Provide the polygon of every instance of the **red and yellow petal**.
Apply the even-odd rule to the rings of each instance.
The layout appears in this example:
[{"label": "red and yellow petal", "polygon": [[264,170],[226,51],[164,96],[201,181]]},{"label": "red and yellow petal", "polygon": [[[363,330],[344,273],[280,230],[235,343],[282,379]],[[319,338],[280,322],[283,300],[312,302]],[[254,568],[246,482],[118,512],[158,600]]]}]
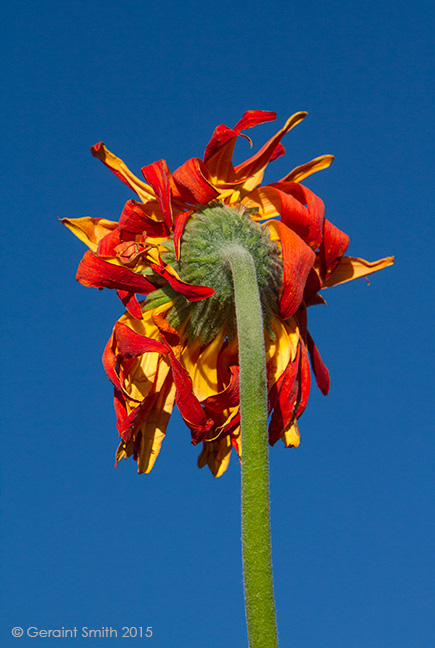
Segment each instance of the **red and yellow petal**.
[{"label": "red and yellow petal", "polygon": [[152,188],[137,178],[128,168],[122,160],[110,152],[105,146],[103,142],[100,142],[90,148],[93,156],[99,159],[120,179],[141,198],[144,203],[156,198],[155,194]]},{"label": "red and yellow petal", "polygon": [[313,267],[316,256],[312,249],[293,231],[284,224],[278,221],[269,221],[268,228],[277,230],[281,246],[283,266],[283,280],[278,303],[280,316],[285,320],[291,317],[299,307],[302,301],[306,282],[309,273]]},{"label": "red and yellow petal", "polygon": [[355,257],[342,257],[332,273],[323,283],[323,288],[331,287],[362,277],[364,277],[390,266],[394,264],[394,256],[390,256],[373,262],[369,262],[363,259]]},{"label": "red and yellow petal", "polygon": [[114,231],[116,231],[118,227],[118,223],[106,219],[98,218],[82,217],[84,218],[71,219],[65,218],[60,220],[72,233],[89,247],[93,252],[97,252],[99,242],[106,236]]},{"label": "red and yellow petal", "polygon": [[265,169],[267,165],[270,161],[285,134],[304,119],[307,114],[306,112],[298,112],[289,118],[283,128],[273,137],[253,156],[235,168],[237,178],[245,177],[249,178],[243,185],[244,191],[251,191],[261,184]]}]

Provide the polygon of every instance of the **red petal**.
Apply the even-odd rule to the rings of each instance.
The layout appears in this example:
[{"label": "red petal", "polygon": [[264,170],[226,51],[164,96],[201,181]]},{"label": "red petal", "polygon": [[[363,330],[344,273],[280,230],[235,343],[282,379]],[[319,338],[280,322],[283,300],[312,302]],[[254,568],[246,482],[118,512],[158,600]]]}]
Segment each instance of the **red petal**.
[{"label": "red petal", "polygon": [[211,139],[206,148],[204,156],[204,160],[212,175],[224,183],[230,183],[236,181],[234,169],[232,163],[232,156],[236,139],[240,136],[245,137],[251,142],[250,138],[240,132],[241,131],[272,120],[276,119],[276,113],[265,111],[247,111],[232,130],[223,124],[219,125],[215,130]]},{"label": "red petal", "polygon": [[319,251],[321,279],[325,279],[333,272],[349,245],[349,236],[340,230],[326,219],[325,218],[324,225],[323,241]]},{"label": "red petal", "polygon": [[116,338],[117,345],[119,352],[124,359],[128,359],[142,355],[145,353],[154,352],[167,354],[167,349],[165,345],[158,341],[139,334],[134,331],[129,327],[121,323],[117,322],[114,329],[114,334]]},{"label": "red petal", "polygon": [[192,213],[191,209],[190,211],[186,211],[179,214],[176,219],[175,224],[173,236],[174,247],[175,251],[176,259],[179,260],[180,256],[180,240],[186,223]]},{"label": "red petal", "polygon": [[124,395],[119,390],[115,388],[114,393],[114,406],[116,418],[116,426],[119,433],[121,433],[122,425],[127,416],[127,412],[125,400]]},{"label": "red petal", "polygon": [[272,162],[278,159],[286,154],[286,152],[285,147],[281,144],[283,143],[279,143],[274,150],[269,161]]},{"label": "red petal", "polygon": [[168,235],[168,229],[163,221],[156,221],[150,218],[144,211],[146,206],[134,200],[129,200],[125,205],[120,217],[118,228],[135,234],[146,232],[149,236],[160,237],[164,237]]},{"label": "red petal", "polygon": [[209,180],[209,174],[207,169],[201,159],[197,158],[193,158],[188,160],[174,172],[172,176],[180,192],[182,199],[189,204],[206,204],[218,196],[218,192]]},{"label": "red petal", "polygon": [[296,417],[299,418],[305,410],[309,397],[311,385],[311,373],[307,350],[303,341],[300,341],[299,345],[301,349],[300,370],[299,368],[300,378],[300,392],[299,397],[300,401],[296,413]]},{"label": "red petal", "polygon": [[119,229],[114,229],[102,238],[98,244],[97,250],[97,254],[101,256],[105,256],[112,257],[116,256],[116,252],[113,251],[115,247],[120,244],[121,240],[121,233]]},{"label": "red petal", "polygon": [[160,160],[142,168],[142,173],[153,189],[157,197],[162,215],[165,223],[168,229],[171,229],[173,222],[171,199],[171,190],[169,178],[170,176],[170,172],[165,160]]},{"label": "red petal", "polygon": [[271,111],[251,110],[246,111],[234,128],[235,131],[239,131],[251,128],[257,125],[271,121],[274,121],[276,118],[276,113]]},{"label": "red petal", "polygon": [[283,278],[282,291],[279,300],[279,304],[280,314],[283,319],[287,319],[293,315],[299,307],[302,301],[306,282],[309,273],[313,266],[315,259],[315,254],[311,248],[306,245],[298,235],[281,222],[278,222],[279,233],[282,247],[283,269]]},{"label": "red petal", "polygon": [[148,200],[154,198],[151,188],[137,178],[128,168],[123,161],[118,158],[106,149],[103,142],[100,142],[90,148],[92,155],[101,161],[123,182],[131,189],[140,196],[142,200]]},{"label": "red petal", "polygon": [[320,354],[309,332],[307,332],[307,344],[313,370],[316,380],[317,386],[324,395],[328,395],[330,388],[330,378],[328,369],[324,364]]},{"label": "red petal", "polygon": [[120,391],[122,391],[122,387],[116,370],[116,356],[113,350],[113,343],[114,339],[113,334],[107,344],[103,353],[102,360],[103,366],[105,371],[108,378],[116,388]]},{"label": "red petal", "polygon": [[192,443],[195,445],[204,440],[213,424],[213,420],[206,418],[205,413],[197,397],[193,394],[192,381],[188,373],[176,358],[170,346],[168,349],[174,383],[176,387],[176,396],[175,398],[177,406],[183,418],[191,431],[192,437]]},{"label": "red petal", "polygon": [[312,268],[308,276],[305,288],[303,297],[305,302],[308,307],[316,294],[320,291],[322,287],[322,283],[316,270]]},{"label": "red petal", "polygon": [[[299,234],[315,251],[323,241],[324,215],[325,210],[323,201],[311,191],[299,183],[287,182],[279,182],[268,185],[279,191],[283,206],[284,211],[281,220]],[[288,199],[290,195],[300,203],[307,206],[307,210],[300,210],[294,202]],[[281,193],[282,191],[287,197],[287,202]]]},{"label": "red petal", "polygon": [[232,144],[231,151],[225,150],[225,156],[227,161],[231,158],[236,138],[240,136],[244,137],[250,141],[248,137],[240,133],[238,129],[233,130],[222,124],[215,128],[215,130],[210,141],[207,145],[204,154],[204,163],[208,164],[211,158],[220,152],[222,155],[222,150],[230,141]]},{"label": "red petal", "polygon": [[109,263],[99,258],[90,251],[86,251],[80,263],[77,272],[76,279],[85,286],[91,287],[117,289],[137,293],[147,294],[157,289],[155,286],[142,276],[137,274],[126,268]]},{"label": "red petal", "polygon": [[240,408],[238,408],[227,423],[223,427],[219,428],[219,432],[218,437],[220,439],[232,433],[235,429],[239,427],[241,419]]},{"label": "red petal", "polygon": [[[289,362],[285,370],[276,383],[272,386],[271,393],[271,400],[275,402],[274,409],[269,426],[269,443],[273,446],[281,437],[287,425],[289,424],[295,413],[295,407],[299,390],[298,372],[300,363],[300,345],[298,345],[298,351],[294,360]],[[277,398],[273,396],[277,393]]]},{"label": "red petal", "polygon": [[205,408],[218,413],[222,412],[225,409],[239,405],[240,396],[239,393],[239,367],[237,366],[230,367],[231,374],[231,378],[230,382],[225,389],[218,393],[210,396],[203,400],[202,404]]},{"label": "red petal", "polygon": [[134,318],[138,319],[142,319],[142,311],[139,303],[134,293],[130,291],[117,290],[117,295],[127,310]]},{"label": "red petal", "polygon": [[125,418],[119,426],[119,432],[124,441],[128,441],[137,427],[143,420],[155,401],[156,395],[154,391],[146,396],[139,406],[132,410],[130,414]]},{"label": "red petal", "polygon": [[208,298],[215,293],[215,290],[206,286],[201,286],[187,283],[178,278],[168,270],[169,266],[165,265],[161,266],[150,262],[150,267],[161,276],[179,293],[185,296],[188,300],[193,302]]},{"label": "red petal", "polygon": [[281,130],[273,137],[253,156],[235,168],[237,175],[252,176],[269,163],[274,153],[282,138],[288,131],[305,117],[307,113],[303,112],[298,112],[289,119]]}]

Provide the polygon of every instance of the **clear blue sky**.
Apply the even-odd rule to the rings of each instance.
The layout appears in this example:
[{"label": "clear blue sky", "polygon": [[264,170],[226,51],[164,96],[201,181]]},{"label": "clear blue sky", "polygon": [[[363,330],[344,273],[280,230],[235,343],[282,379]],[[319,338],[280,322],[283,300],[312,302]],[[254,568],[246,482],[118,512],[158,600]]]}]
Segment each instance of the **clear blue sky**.
[{"label": "clear blue sky", "polygon": [[[132,193],[89,153],[89,147],[101,139],[134,170],[164,157],[172,170],[191,156],[201,156],[216,124],[234,125],[246,109],[276,110],[279,122],[257,127],[252,133],[257,148],[294,112],[307,109],[309,117],[286,137],[287,156],[274,163],[267,179],[273,182],[297,165],[326,152],[337,155],[333,166],[306,182],[326,203],[327,217],[351,236],[350,254],[372,260],[395,253],[397,265],[373,276],[370,288],[364,280],[327,290],[328,307],[311,308],[311,331],[333,376],[331,394],[325,398],[315,388],[301,422],[302,441],[298,451],[276,446],[271,452],[273,552],[281,648],[429,648],[434,645],[433,400],[432,307],[433,241],[433,5],[430,1],[265,3],[192,1],[58,2],[8,2],[2,13],[3,238],[3,415],[2,472],[4,511],[2,646],[97,645],[95,640],[12,638],[12,626],[47,628],[153,626],[152,639],[129,639],[127,645],[161,648],[240,648],[246,645],[240,549],[239,465],[233,457],[227,474],[217,480],[195,467],[198,452],[178,414],[172,418],[159,460],[150,476],[138,476],[133,460],[113,469],[116,442],[111,387],[99,362],[104,345],[122,308],[113,292],[84,288],[75,282],[75,271],[85,247],[55,220],[85,216],[116,218]],[[101,646],[123,646],[125,638],[99,640]],[[240,160],[251,153],[243,140],[237,151]]]}]

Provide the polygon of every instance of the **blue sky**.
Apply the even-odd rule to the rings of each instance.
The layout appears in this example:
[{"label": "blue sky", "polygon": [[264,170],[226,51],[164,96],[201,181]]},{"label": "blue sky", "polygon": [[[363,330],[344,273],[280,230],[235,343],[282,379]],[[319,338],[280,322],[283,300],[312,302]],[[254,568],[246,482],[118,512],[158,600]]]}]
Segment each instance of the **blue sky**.
[{"label": "blue sky", "polygon": [[[281,645],[297,648],[424,648],[434,645],[433,402],[432,354],[433,106],[432,2],[271,3],[223,2],[81,2],[62,4],[51,1],[8,3],[3,10],[2,121],[3,127],[3,303],[3,428],[2,476],[4,509],[2,646],[93,645],[91,639],[12,638],[11,628],[153,627],[152,639],[130,639],[128,644],[165,648],[240,647],[246,645],[241,569],[239,465],[233,457],[228,472],[218,481],[196,467],[197,448],[190,446],[189,431],[175,413],[157,463],[150,476],[138,476],[133,460],[113,469],[116,440],[111,390],[100,363],[101,352],[122,309],[114,293],[80,287],[74,273],[85,248],[55,219],[88,216],[116,219],[132,193],[89,153],[89,147],[101,139],[134,170],[164,157],[172,170],[191,156],[201,156],[216,124],[234,125],[247,109],[276,110],[279,120],[251,131],[257,148],[294,112],[307,109],[309,117],[286,137],[287,156],[275,162],[266,179],[273,182],[296,165],[327,152],[337,157],[330,169],[310,178],[307,185],[325,200],[328,218],[351,236],[350,254],[372,260],[395,253],[397,264],[373,277],[369,288],[364,279],[326,291],[327,307],[310,309],[310,329],[333,376],[331,394],[325,398],[314,389],[301,423],[302,441],[299,450],[271,449],[272,526],[274,569]],[[251,153],[242,140],[237,151],[240,161]],[[120,637],[99,641],[103,645],[123,645]]]}]

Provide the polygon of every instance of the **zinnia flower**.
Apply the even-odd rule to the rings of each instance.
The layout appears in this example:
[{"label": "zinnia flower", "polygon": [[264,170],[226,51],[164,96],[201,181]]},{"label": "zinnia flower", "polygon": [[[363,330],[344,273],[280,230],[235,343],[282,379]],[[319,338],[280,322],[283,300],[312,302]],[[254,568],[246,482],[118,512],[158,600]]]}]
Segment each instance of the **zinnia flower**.
[{"label": "zinnia flower", "polygon": [[[241,132],[276,118],[275,112],[247,111],[233,129],[221,125],[216,128],[202,158],[191,158],[171,174],[164,159],[141,168],[146,184],[131,173],[124,163],[99,143],[90,150],[140,198],[127,201],[118,223],[100,218],[63,219],[63,223],[89,247],[78,268],[77,280],[86,286],[115,289],[127,312],[117,321],[103,355],[104,368],[115,389],[114,401],[120,442],[116,460],[134,455],[140,473],[148,473],[154,465],[175,402],[191,433],[192,444],[204,443],[198,466],[208,465],[215,477],[226,471],[233,447],[241,457],[238,350],[233,287],[226,257],[234,245],[242,245],[254,258],[263,313],[267,368],[270,445],[282,439],[286,447],[298,447],[300,436],[297,422],[305,409],[310,391],[310,362],[319,389],[326,395],[330,387],[329,373],[307,328],[307,307],[324,302],[320,290],[378,271],[393,263],[392,256],[372,263],[344,255],[350,238],[325,218],[323,201],[301,183],[312,173],[328,167],[334,158],[327,154],[297,167],[279,181],[262,187],[265,166],[285,153],[281,138],[307,115],[298,111],[256,154],[234,168],[231,157],[238,136],[250,139]],[[148,295],[139,303],[136,294]]]}]

